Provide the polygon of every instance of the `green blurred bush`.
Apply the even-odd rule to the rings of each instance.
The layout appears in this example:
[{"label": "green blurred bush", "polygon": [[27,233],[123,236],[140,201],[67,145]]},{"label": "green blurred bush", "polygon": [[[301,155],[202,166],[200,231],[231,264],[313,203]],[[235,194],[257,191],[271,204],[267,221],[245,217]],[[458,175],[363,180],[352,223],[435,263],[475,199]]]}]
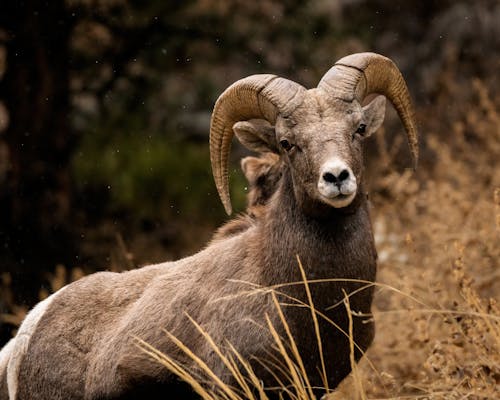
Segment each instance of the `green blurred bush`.
[{"label": "green blurred bush", "polygon": [[[162,220],[185,214],[190,220],[201,218],[217,223],[224,219],[225,215],[214,184],[210,166],[207,131],[207,143],[202,143],[183,140],[174,134],[145,131],[143,124],[132,116],[125,124],[121,122],[119,130],[111,124],[105,124],[95,128],[93,135],[85,135],[78,150],[72,161],[73,176],[79,191],[84,195],[91,192],[109,201],[106,211],[111,213],[126,212],[134,219]],[[231,168],[231,184],[233,204],[237,210],[244,208],[245,200],[245,180],[239,168]]]}]

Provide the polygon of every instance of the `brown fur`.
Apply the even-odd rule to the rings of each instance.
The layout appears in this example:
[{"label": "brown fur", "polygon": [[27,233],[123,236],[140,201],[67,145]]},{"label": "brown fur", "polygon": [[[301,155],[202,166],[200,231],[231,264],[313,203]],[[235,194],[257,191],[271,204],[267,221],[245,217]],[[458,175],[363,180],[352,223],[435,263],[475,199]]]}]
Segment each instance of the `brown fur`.
[{"label": "brown fur", "polygon": [[247,206],[250,207],[266,204],[276,190],[282,174],[282,164],[279,157],[273,153],[265,153],[258,157],[246,157],[241,162],[241,166],[245,176],[249,183],[247,199]]},{"label": "brown fur", "polygon": [[279,157],[275,154],[271,153],[265,153],[259,157],[245,157],[241,162],[241,166],[244,174],[248,182],[247,207],[246,211],[230,221],[218,228],[211,241],[219,240],[239,233],[246,230],[257,222],[255,220],[264,214],[264,206],[272,195],[276,190],[281,174],[281,165]]},{"label": "brown fur", "polygon": [[[280,371],[272,365],[282,359],[266,326],[266,315],[282,336],[286,336],[269,292],[248,296],[238,295],[257,285],[266,287],[286,283],[278,297],[283,303],[290,303],[290,296],[307,303],[304,285],[293,283],[302,281],[297,262],[298,255],[308,278],[313,280],[334,278],[346,280],[310,284],[315,307],[346,332],[350,329],[346,307],[328,308],[365,285],[352,280],[375,281],[376,257],[366,198],[360,182],[353,202],[342,208],[335,208],[321,200],[316,190],[319,168],[329,155],[342,156],[361,182],[363,169],[361,141],[351,137],[364,111],[357,103],[347,104],[342,101],[326,104],[316,91],[310,91],[310,95],[290,117],[296,121],[292,130],[280,116],[276,125],[276,135],[268,139],[278,141],[285,136],[296,145],[298,150],[291,152],[280,151],[282,174],[276,191],[247,228],[211,244],[191,257],[121,273],[104,272],[91,275],[68,286],[50,302],[25,341],[26,347],[14,346],[14,353],[22,355],[18,373],[17,399],[121,399],[144,398],[196,398],[169,371],[140,351],[135,345],[134,337],[139,337],[192,370],[197,371],[196,364],[168,339],[163,330],[169,331],[190,348],[227,384],[235,385],[234,379],[206,341],[188,320],[187,314],[200,324],[223,349],[228,341],[250,362],[271,398],[280,395],[268,388],[279,386],[275,378],[256,360],[260,360],[282,378]],[[321,387],[323,383],[318,372],[320,366],[311,313],[307,308],[283,306],[283,310],[313,386]],[[334,327],[320,318],[323,351],[330,387],[334,387],[351,371],[349,340]],[[353,338],[363,351],[372,341],[374,330],[372,321],[356,315],[370,313],[373,290],[369,287],[351,296],[349,300],[353,315]],[[363,354],[355,350],[356,361]],[[16,345],[22,342],[18,335]]]}]

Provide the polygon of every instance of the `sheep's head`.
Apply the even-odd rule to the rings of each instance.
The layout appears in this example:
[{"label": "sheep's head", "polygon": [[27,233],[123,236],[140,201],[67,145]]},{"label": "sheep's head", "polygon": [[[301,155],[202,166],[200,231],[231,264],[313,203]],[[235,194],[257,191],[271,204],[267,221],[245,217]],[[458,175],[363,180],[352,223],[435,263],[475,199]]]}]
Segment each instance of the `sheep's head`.
[{"label": "sheep's head", "polygon": [[[228,185],[227,165],[233,126],[236,122],[253,118],[260,118],[269,122],[275,129],[235,130],[239,140],[247,147],[257,152],[270,151],[279,154],[289,169],[293,180],[295,194],[301,200],[305,198],[337,208],[347,207],[356,196],[363,171],[362,140],[378,129],[383,121],[385,110],[385,96],[392,102],[404,124],[415,167],[418,156],[418,138],[409,93],[401,73],[390,59],[374,53],[361,53],[345,57],[337,62],[323,77],[317,88],[309,90],[292,81],[272,75],[254,75],[236,82],[220,96],[215,106],[212,118],[210,141],[212,166],[217,188],[227,212],[231,212]],[[361,103],[369,93],[381,94],[364,107]]]}]

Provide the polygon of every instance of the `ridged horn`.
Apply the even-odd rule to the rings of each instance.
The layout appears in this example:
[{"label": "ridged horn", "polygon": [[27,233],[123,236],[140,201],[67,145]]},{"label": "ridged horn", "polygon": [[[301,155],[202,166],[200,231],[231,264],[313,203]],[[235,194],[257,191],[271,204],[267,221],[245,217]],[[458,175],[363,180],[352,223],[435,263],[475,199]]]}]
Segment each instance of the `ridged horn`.
[{"label": "ridged horn", "polygon": [[216,101],[212,115],[210,130],[210,155],[213,175],[218,192],[225,209],[229,215],[232,211],[229,189],[228,163],[234,124],[239,121],[255,118],[264,119],[274,125],[278,114],[287,116],[302,103],[304,88],[295,82],[269,74],[251,75],[236,82],[226,89]]},{"label": "ridged horn", "polygon": [[323,76],[318,86],[331,96],[351,101],[355,98],[361,103],[366,96],[371,93],[378,93],[387,97],[395,107],[406,131],[414,169],[416,169],[418,161],[418,135],[414,113],[409,92],[405,81],[400,71],[391,59],[375,53],[357,53],[345,57],[336,62],[332,68]]}]

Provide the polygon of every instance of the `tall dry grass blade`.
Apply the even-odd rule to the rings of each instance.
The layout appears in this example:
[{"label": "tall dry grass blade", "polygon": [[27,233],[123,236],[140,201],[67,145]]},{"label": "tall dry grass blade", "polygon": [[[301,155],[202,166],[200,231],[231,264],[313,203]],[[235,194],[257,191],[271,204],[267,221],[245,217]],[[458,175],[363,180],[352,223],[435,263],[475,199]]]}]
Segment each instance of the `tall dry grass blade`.
[{"label": "tall dry grass blade", "polygon": [[252,381],[250,379],[248,382],[246,376],[240,370],[237,362],[232,356],[228,356],[227,359],[231,366],[231,371],[236,371],[233,374],[238,384],[242,389],[243,395],[244,393],[246,399],[256,400],[252,389],[247,383]]},{"label": "tall dry grass blade", "polygon": [[169,332],[165,331],[170,340],[171,340],[192,360],[210,377],[220,390],[227,395],[230,400],[240,400],[239,396],[235,393],[233,389],[219,378],[205,362],[199,357],[181,341],[175,336]]},{"label": "tall dry grass blade", "polygon": [[134,341],[135,339],[140,350],[154,359],[180,378],[182,380],[191,386],[196,393],[204,400],[216,400],[215,395],[204,388],[199,382],[199,380],[190,373],[177,362],[168,356],[152,346],[150,344],[139,338],[134,336]]},{"label": "tall dry grass blade", "polygon": [[301,355],[297,347],[289,326],[284,315],[279,302],[274,291],[272,293],[272,298],[277,310],[278,314],[287,334],[290,346],[293,354],[298,365],[303,379],[304,379],[306,388],[312,399],[314,396],[307,372],[306,372]]},{"label": "tall dry grass blade", "polygon": [[189,315],[185,314],[190,321],[205,339],[220,359],[228,369],[236,380],[238,384],[246,395],[248,399],[253,399],[253,394],[251,390],[248,386],[243,376],[237,366],[232,363],[222,352],[211,336]]},{"label": "tall dry grass blade", "polygon": [[328,378],[326,373],[326,369],[323,352],[323,348],[320,330],[316,312],[310,289],[305,271],[301,262],[299,255],[296,256],[300,270],[306,292],[311,313],[311,316],[313,320],[317,343],[321,366],[321,376],[323,383],[323,385],[327,393],[329,392]]},{"label": "tall dry grass blade", "polygon": [[[271,353],[270,351],[266,351],[267,357],[268,357],[267,362],[270,365],[278,371],[290,382],[292,382],[292,378],[291,376],[287,371],[288,365],[287,367],[286,362],[285,362],[279,359],[275,353]],[[277,346],[275,347],[273,346],[274,350],[279,354],[279,350]]]},{"label": "tall dry grass blade", "polygon": [[[362,286],[356,289],[349,293],[348,292],[348,296],[349,298],[358,293],[362,292],[362,291],[374,286],[375,286],[373,282],[372,284]],[[332,305],[325,308],[326,311],[328,311],[340,306],[344,304],[345,299],[341,299],[343,300],[340,300],[336,303]]]},{"label": "tall dry grass blade", "polygon": [[267,396],[264,391],[263,387],[260,380],[259,380],[249,362],[243,358],[243,357],[231,343],[227,342],[227,345],[246,371],[248,379],[249,379],[253,386],[253,387],[257,389],[261,400],[267,400]]},{"label": "tall dry grass blade", "polygon": [[[365,284],[362,289],[366,289],[373,286],[382,289],[386,289],[396,293],[426,308],[432,308],[431,306],[424,302],[424,300],[420,299],[397,288],[388,284],[359,279],[347,278],[324,278],[320,279],[314,279],[308,280],[308,284],[331,283],[335,282],[340,283],[356,283]],[[288,282],[264,287],[258,284],[242,280],[232,279],[228,279],[228,282],[232,282],[249,285],[255,289],[246,291],[242,291],[238,293],[221,297],[213,301],[225,301],[244,296],[250,296],[258,294],[267,294],[274,290],[278,293],[281,293],[275,290],[285,287],[303,285],[303,281]],[[327,309],[331,309],[343,304],[343,300],[342,300]]]},{"label": "tall dry grass blade", "polygon": [[287,393],[291,400],[298,400],[298,398],[289,388],[290,385],[288,385],[278,376],[277,371],[287,378],[291,383],[292,381],[290,376],[282,367],[278,366],[274,363],[269,363],[274,367],[272,368],[268,365],[262,360],[256,358],[255,361],[259,363],[275,380],[280,387],[274,388],[266,388],[269,390],[280,390]]},{"label": "tall dry grass blade", "polygon": [[345,290],[342,289],[345,299],[345,304],[346,310],[348,317],[349,329],[350,360],[351,366],[351,372],[355,388],[358,395],[356,398],[361,397],[362,400],[366,400],[366,395],[365,395],[360,375],[357,364],[355,358],[355,351],[353,334],[353,321],[352,314],[350,306],[349,298]]},{"label": "tall dry grass blade", "polygon": [[280,353],[283,357],[286,363],[291,375],[292,381],[291,380],[292,386],[296,392],[297,397],[300,399],[308,399],[307,394],[302,380],[297,372],[297,369],[293,361],[290,357],[281,338],[280,337],[268,315],[266,313],[266,319],[269,329],[274,340],[278,347]]},{"label": "tall dry grass blade", "polygon": [[[500,316],[492,315],[486,312],[465,311],[461,311],[448,309],[442,308],[444,309],[411,309],[411,313],[435,314],[440,315],[445,315],[466,316],[491,320],[497,323],[500,322]],[[394,309],[390,310],[380,310],[373,313],[375,315],[386,315],[402,313],[408,313],[408,309]],[[363,314],[361,313],[356,315],[364,316],[368,316],[368,314]]]}]

